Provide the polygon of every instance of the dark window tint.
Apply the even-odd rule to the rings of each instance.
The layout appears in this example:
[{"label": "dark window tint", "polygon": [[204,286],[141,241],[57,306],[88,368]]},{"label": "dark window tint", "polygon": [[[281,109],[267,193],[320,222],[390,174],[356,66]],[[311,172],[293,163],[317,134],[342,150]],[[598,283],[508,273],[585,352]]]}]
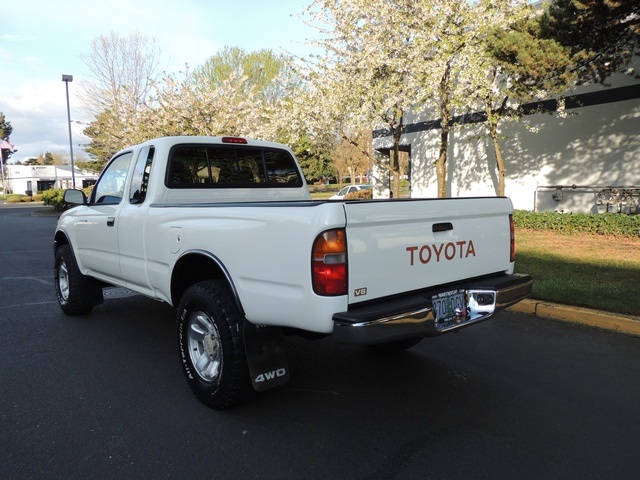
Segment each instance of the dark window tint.
[{"label": "dark window tint", "polygon": [[197,147],[180,147],[173,150],[169,174],[169,184],[173,186],[192,186],[198,184],[211,183],[211,176],[207,159],[206,149]]},{"label": "dark window tint", "polygon": [[249,149],[209,148],[208,153],[211,166],[212,175],[215,183],[230,185],[264,183],[266,180],[265,176],[261,150]]},{"label": "dark window tint", "polygon": [[131,182],[130,193],[130,202],[136,204],[143,203],[146,197],[149,176],[153,159],[155,149],[151,146],[147,146],[141,150],[136,161]]},{"label": "dark window tint", "polygon": [[302,187],[302,181],[293,158],[287,151],[283,150],[254,147],[222,146],[177,146],[172,149],[166,184],[171,188],[231,188],[254,187]]},{"label": "dark window tint", "polygon": [[265,163],[267,171],[268,182],[282,184],[300,184],[300,180],[297,168],[295,166],[290,155],[285,151],[269,150],[264,152]]}]

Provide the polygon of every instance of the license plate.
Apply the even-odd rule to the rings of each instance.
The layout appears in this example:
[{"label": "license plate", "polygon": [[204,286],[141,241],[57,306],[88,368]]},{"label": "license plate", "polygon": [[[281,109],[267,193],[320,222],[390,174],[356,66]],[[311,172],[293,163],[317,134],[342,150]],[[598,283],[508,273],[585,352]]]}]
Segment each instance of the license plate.
[{"label": "license plate", "polygon": [[466,296],[464,290],[454,290],[437,294],[432,296],[432,306],[435,317],[436,326],[441,327],[463,323],[467,320],[466,301]]}]

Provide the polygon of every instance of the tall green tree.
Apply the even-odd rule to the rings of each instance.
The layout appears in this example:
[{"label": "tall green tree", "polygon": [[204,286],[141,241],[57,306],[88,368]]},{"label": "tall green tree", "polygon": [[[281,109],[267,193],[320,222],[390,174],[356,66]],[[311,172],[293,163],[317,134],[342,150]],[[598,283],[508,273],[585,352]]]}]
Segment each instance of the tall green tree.
[{"label": "tall green tree", "polygon": [[299,162],[304,175],[307,181],[317,181],[325,179],[335,174],[331,157],[331,152],[328,146],[313,140],[308,135],[304,134],[298,137],[295,141],[288,141],[284,140],[284,143],[290,144]]},{"label": "tall green tree", "polygon": [[479,103],[484,106],[487,119],[486,123],[495,154],[497,183],[496,194],[500,196],[505,195],[506,169],[499,138],[499,126],[504,121],[522,116],[520,105],[535,99],[547,98],[551,94],[559,94],[567,89],[575,80],[575,75],[570,71],[571,61],[569,50],[554,40],[542,38],[538,16],[527,7],[523,10],[513,12],[504,25],[497,26],[491,25],[482,44],[482,51],[479,56],[484,73],[477,81],[472,83],[474,93],[470,96],[477,98]]},{"label": "tall green tree", "polygon": [[[13,129],[10,122],[6,120],[6,118],[3,112],[0,112],[0,139],[9,142]],[[3,163],[5,166],[7,161],[11,156],[13,151],[8,149],[2,149],[1,151]]]},{"label": "tall green tree", "polygon": [[570,48],[574,68],[582,81],[592,81],[602,82],[612,73],[622,71],[638,74],[637,71],[628,71],[632,56],[640,54],[640,2],[636,0],[551,0],[541,19],[541,25],[543,37],[554,39],[563,46]]},{"label": "tall green tree", "polygon": [[231,47],[227,46],[207,59],[203,64],[194,70],[192,76],[195,85],[206,85],[210,88],[220,88],[231,78],[240,79],[239,92],[256,97],[263,102],[274,104],[287,95],[289,91],[288,87],[296,83],[296,78],[291,65],[292,59],[288,56],[275,54],[271,49],[265,49],[249,52],[239,47]]},{"label": "tall green tree", "polygon": [[[282,113],[284,105],[299,88],[300,81],[292,67],[292,58],[286,55],[279,55],[268,49],[248,52],[238,47],[226,47],[207,59],[204,64],[194,69],[187,80],[177,89],[182,90],[186,88],[193,93],[193,99],[199,106],[200,117],[212,127],[212,134],[230,134],[251,136],[268,140],[283,140],[289,128],[286,118]],[[204,103],[199,102],[197,98],[204,99]]]}]

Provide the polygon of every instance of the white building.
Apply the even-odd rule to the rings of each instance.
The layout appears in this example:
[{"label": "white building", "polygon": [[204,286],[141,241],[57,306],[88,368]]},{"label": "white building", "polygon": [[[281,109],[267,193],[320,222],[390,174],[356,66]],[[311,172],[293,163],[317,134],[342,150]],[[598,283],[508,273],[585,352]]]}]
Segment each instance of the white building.
[{"label": "white building", "polygon": [[[72,188],[73,182],[71,167],[64,165],[60,166],[48,165],[13,165],[11,164],[6,166],[7,170],[7,177],[5,180],[7,192],[19,194],[25,194],[28,192],[35,194],[53,188]],[[98,175],[91,172],[74,168],[76,188],[84,188],[97,182]]]},{"label": "white building", "polygon": [[[500,126],[501,145],[506,165],[506,195],[511,198],[516,209],[545,211],[554,210],[569,212],[594,212],[606,210],[608,205],[597,206],[598,201],[614,196],[608,211],[625,208],[624,202],[615,198],[615,189],[625,188],[637,204],[640,199],[640,81],[632,76],[617,75],[608,79],[608,85],[580,85],[565,93],[565,116],[555,113],[557,103],[555,99],[528,104],[528,110],[533,113],[524,116],[519,122],[505,121]],[[448,153],[446,186],[448,196],[491,196],[496,194],[495,154],[483,118],[479,115],[465,117],[467,124],[451,130]],[[402,149],[410,153],[410,192],[412,197],[437,197],[437,184],[434,163],[438,156],[440,129],[438,119],[431,118],[427,112],[405,116],[405,132],[401,139]],[[384,159],[393,144],[388,132],[375,132],[373,145],[377,155]],[[376,170],[376,196],[388,195],[388,175]]]}]

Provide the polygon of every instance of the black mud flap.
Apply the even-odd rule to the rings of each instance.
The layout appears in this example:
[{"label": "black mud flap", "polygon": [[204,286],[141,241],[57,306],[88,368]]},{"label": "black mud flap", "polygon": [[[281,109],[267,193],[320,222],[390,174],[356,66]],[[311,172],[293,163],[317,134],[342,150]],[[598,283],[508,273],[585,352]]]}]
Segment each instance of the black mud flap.
[{"label": "black mud flap", "polygon": [[289,379],[289,372],[286,354],[283,343],[283,337],[281,327],[257,326],[245,320],[244,331],[244,338],[249,370],[253,387],[257,391],[262,391],[285,384]]},{"label": "black mud flap", "polygon": [[91,304],[95,306],[100,305],[104,303],[103,289],[103,285],[99,282],[91,278],[88,278],[86,283],[80,287],[84,289],[83,294],[86,298],[90,299]]}]

